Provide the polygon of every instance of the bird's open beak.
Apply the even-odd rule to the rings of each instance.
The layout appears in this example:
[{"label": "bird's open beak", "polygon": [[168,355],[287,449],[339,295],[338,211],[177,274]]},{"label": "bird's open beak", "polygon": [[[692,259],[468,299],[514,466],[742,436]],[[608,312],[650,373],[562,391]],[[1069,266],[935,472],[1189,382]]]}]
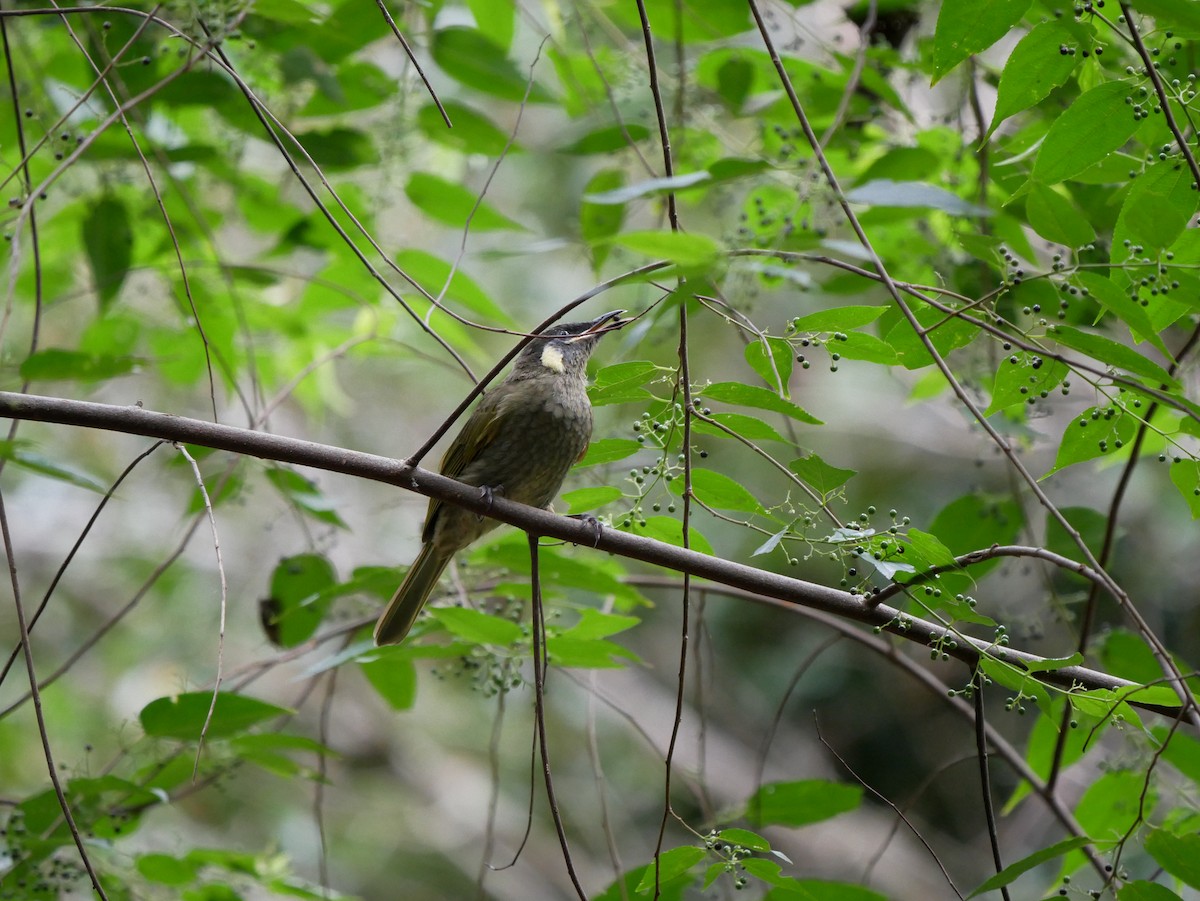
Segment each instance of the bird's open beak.
[{"label": "bird's open beak", "polygon": [[587,329],[578,335],[567,340],[574,342],[590,336],[622,328],[629,320],[623,320],[619,318],[626,310],[615,310],[604,314],[592,320]]}]

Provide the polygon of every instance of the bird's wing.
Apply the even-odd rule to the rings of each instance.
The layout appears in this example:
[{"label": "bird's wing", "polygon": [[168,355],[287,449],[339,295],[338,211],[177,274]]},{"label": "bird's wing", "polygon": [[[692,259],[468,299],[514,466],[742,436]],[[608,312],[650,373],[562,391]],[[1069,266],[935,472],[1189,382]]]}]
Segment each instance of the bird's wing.
[{"label": "bird's wing", "polygon": [[[485,396],[472,412],[456,438],[452,441],[441,462],[440,473],[457,480],[466,468],[494,439],[511,407],[510,403],[505,402],[512,394],[507,383],[503,383]],[[431,538],[437,516],[442,506],[442,502],[431,497],[423,530],[423,540],[427,542]]]}]

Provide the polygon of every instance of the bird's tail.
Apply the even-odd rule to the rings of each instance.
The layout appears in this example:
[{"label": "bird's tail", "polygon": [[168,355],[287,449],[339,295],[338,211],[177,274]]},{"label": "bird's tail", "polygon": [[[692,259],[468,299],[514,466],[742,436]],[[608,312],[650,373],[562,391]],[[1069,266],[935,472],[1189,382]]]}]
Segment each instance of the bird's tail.
[{"label": "bird's tail", "polygon": [[374,632],[374,641],[377,646],[401,643],[407,635],[449,561],[451,556],[436,551],[433,542],[426,542],[407,572],[406,576],[377,622]]}]

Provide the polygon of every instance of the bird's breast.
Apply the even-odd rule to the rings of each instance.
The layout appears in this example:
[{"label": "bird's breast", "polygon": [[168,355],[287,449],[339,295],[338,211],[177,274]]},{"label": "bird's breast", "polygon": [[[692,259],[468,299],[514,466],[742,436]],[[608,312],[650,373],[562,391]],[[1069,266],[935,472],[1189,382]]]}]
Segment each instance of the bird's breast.
[{"label": "bird's breast", "polygon": [[494,487],[502,486],[505,497],[535,506],[545,507],[553,500],[570,468],[587,447],[592,432],[592,412],[583,386],[543,385],[531,380],[503,412],[503,425],[477,459],[465,468],[461,478],[469,483]]}]

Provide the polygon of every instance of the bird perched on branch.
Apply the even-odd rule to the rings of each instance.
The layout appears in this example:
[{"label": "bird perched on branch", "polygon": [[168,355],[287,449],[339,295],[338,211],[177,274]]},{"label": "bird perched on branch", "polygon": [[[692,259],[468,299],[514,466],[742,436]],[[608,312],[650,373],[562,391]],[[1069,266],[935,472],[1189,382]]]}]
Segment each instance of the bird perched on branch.
[{"label": "bird perched on branch", "polygon": [[[441,474],[519,502],[544,509],[558,492],[569,469],[584,455],[591,437],[593,417],[586,389],[586,363],[603,335],[626,324],[619,309],[585,322],[556,324],[543,332],[521,351],[505,381],[484,396],[446,452],[441,465]],[[376,625],[374,635],[376,645],[398,644],[405,638],[453,555],[498,525],[497,521],[431,498],[422,537],[423,547]]]}]

